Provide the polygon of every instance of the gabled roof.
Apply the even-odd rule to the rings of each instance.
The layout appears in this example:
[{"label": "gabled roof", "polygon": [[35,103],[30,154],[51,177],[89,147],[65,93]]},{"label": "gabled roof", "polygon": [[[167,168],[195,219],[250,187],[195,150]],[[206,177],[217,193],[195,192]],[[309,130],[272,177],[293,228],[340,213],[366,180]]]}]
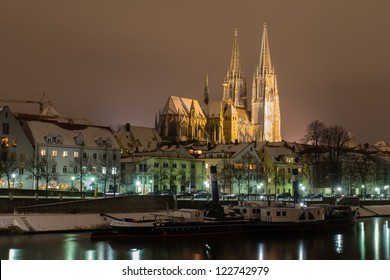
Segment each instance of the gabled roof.
[{"label": "gabled roof", "polygon": [[83,141],[83,147],[90,148],[99,148],[98,141],[99,137],[108,143],[112,143],[110,149],[119,149],[119,145],[115,139],[113,134],[108,127],[74,125],[68,124],[65,126],[60,123],[39,121],[35,120],[28,120],[24,122],[24,126],[28,129],[31,136],[34,144],[41,145],[47,145],[45,138],[48,135],[61,135],[62,139],[62,146],[77,146],[76,141],[77,137],[82,137]]},{"label": "gabled roof", "polygon": [[164,115],[172,115],[178,114],[190,116],[191,106],[194,106],[195,113],[195,117],[206,118],[202,108],[197,100],[175,96],[170,96],[161,113]]},{"label": "gabled roof", "polygon": [[[264,149],[265,153],[269,155],[270,159],[275,163],[283,163],[285,157],[294,157],[294,160],[297,156],[296,153],[290,148],[289,148],[285,146],[271,146],[265,145],[261,148]],[[297,164],[296,161],[295,164]]]},{"label": "gabled roof", "polygon": [[160,136],[154,128],[136,126],[132,126],[129,124],[125,124],[127,125],[121,127],[121,128],[116,134],[117,139],[120,141],[123,146],[123,148],[132,152],[141,152],[152,151],[156,150],[158,146],[163,142]]},{"label": "gabled roof", "polygon": [[253,144],[249,143],[239,143],[237,144],[218,144],[208,151],[205,151],[204,153],[205,157],[207,154],[229,154],[229,157],[235,157],[237,156],[244,150],[249,146]]}]

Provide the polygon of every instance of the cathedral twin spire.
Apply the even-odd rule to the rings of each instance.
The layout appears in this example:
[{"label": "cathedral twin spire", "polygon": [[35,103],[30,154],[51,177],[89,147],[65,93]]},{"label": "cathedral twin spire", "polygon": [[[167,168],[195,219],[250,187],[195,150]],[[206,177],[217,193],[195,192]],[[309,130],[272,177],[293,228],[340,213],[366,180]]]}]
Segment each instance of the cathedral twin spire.
[{"label": "cathedral twin spire", "polygon": [[[238,42],[238,30],[234,29],[233,45],[230,66],[223,84],[223,98],[222,103],[232,105],[236,108],[244,109],[247,113],[252,129],[246,128],[246,132],[250,134],[249,136],[243,136],[243,139],[237,139],[240,141],[250,139],[260,141],[281,141],[280,123],[281,123],[280,117],[279,98],[276,77],[272,66],[267,28],[267,24],[264,22],[259,63],[254,74],[253,79],[252,92],[251,96],[247,96],[246,81],[241,71],[240,58],[240,52]],[[209,104],[208,78],[206,75],[206,80],[204,98],[205,104]],[[241,123],[246,122],[243,119]],[[237,134],[243,135],[242,132]]]}]

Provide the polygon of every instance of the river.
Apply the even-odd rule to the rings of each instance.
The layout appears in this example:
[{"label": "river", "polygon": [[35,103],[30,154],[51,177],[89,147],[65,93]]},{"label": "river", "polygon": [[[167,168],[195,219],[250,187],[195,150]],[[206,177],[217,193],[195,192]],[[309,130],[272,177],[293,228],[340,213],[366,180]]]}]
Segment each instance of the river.
[{"label": "river", "polygon": [[329,230],[322,232],[312,232],[273,234],[244,234],[231,236],[215,237],[185,238],[187,237],[139,241],[90,241],[90,232],[72,233],[57,233],[14,235],[0,235],[0,259],[5,260],[205,260],[209,259],[220,260],[354,260],[390,260],[390,217],[376,217],[370,218],[358,219],[356,225],[340,230]]}]

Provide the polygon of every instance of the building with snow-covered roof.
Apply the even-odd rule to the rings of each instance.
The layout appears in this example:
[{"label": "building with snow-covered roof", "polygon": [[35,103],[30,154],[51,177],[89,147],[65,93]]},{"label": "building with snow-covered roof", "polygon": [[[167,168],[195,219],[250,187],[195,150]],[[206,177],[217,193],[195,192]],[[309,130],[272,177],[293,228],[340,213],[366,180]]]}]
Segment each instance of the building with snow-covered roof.
[{"label": "building with snow-covered roof", "polygon": [[215,165],[217,169],[219,190],[221,193],[236,194],[260,193],[261,180],[259,171],[260,169],[260,161],[254,143],[237,143],[233,144],[218,144],[208,150],[203,152],[198,158],[204,160],[206,171],[206,180],[210,185],[211,181],[210,167]]},{"label": "building with snow-covered roof", "polygon": [[1,154],[2,176],[0,179],[0,187],[3,188],[21,188],[20,189],[28,187],[28,178],[29,174],[26,173],[24,167],[29,158],[34,154],[34,147],[25,134],[22,127],[8,106],[0,107],[0,122],[1,132],[0,130],[1,144],[0,148]]},{"label": "building with snow-covered roof", "polygon": [[115,136],[121,148],[122,152],[122,157],[127,157],[134,153],[154,151],[162,145],[162,140],[160,136],[154,128],[142,127],[137,126],[133,126],[128,123],[125,125],[121,126],[115,134]]},{"label": "building with snow-covered roof", "polygon": [[108,127],[80,124],[76,124],[72,122],[59,122],[51,120],[32,118],[25,118],[17,116],[27,136],[34,148],[34,159],[36,162],[43,158],[47,159],[52,176],[46,180],[38,180],[32,188],[50,188],[62,190],[76,189],[80,191],[92,191],[97,188],[101,191],[108,190],[111,183],[108,177],[114,178],[120,174],[120,148],[110,128]]},{"label": "building with snow-covered roof", "polygon": [[177,142],[182,142],[196,140],[206,143],[207,139],[207,135],[205,131],[205,128],[207,120],[202,108],[197,100],[175,96],[170,96],[167,101],[163,109],[159,114],[158,119],[156,119],[156,128],[162,139]]},{"label": "building with snow-covered roof", "polygon": [[152,193],[170,193],[174,194],[178,192],[194,192],[195,190],[204,189],[205,168],[204,161],[196,158],[183,146],[174,146],[162,146],[155,151],[131,154],[132,156],[122,159],[122,181],[127,191],[143,194]]},{"label": "building with snow-covered roof", "polygon": [[293,183],[294,182],[304,183],[299,191],[309,193],[309,186],[305,184],[308,182],[304,182],[303,171],[304,166],[299,156],[289,144],[283,141],[276,143],[265,143],[259,147],[259,155],[261,162],[261,175],[264,181],[264,187],[267,194],[280,194],[287,193],[294,194]]},{"label": "building with snow-covered roof", "polygon": [[31,189],[43,189],[91,191],[95,190],[104,191],[119,184],[121,155],[119,146],[114,135],[109,127],[91,125],[88,120],[65,118],[61,116],[55,110],[44,112],[40,115],[13,113],[8,106],[0,107],[1,137],[1,154],[2,166],[8,166],[1,176],[0,187]]}]

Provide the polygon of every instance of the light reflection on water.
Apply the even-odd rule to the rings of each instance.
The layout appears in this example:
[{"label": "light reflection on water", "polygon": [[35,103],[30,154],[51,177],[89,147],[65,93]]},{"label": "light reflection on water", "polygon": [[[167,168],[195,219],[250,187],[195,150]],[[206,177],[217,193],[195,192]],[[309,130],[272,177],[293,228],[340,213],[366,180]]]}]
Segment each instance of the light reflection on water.
[{"label": "light reflection on water", "polygon": [[35,259],[72,260],[113,260],[126,259],[130,260],[171,259],[240,259],[281,260],[285,259],[292,260],[322,260],[326,259],[333,260],[342,259],[347,260],[351,259],[390,260],[390,239],[389,218],[371,218],[359,220],[355,227],[351,227],[343,230],[306,233],[288,233],[265,235],[238,235],[226,237],[178,238],[173,239],[118,241],[101,241],[91,242],[89,233],[68,233],[24,235],[0,235],[0,259],[24,259],[31,260]]}]

